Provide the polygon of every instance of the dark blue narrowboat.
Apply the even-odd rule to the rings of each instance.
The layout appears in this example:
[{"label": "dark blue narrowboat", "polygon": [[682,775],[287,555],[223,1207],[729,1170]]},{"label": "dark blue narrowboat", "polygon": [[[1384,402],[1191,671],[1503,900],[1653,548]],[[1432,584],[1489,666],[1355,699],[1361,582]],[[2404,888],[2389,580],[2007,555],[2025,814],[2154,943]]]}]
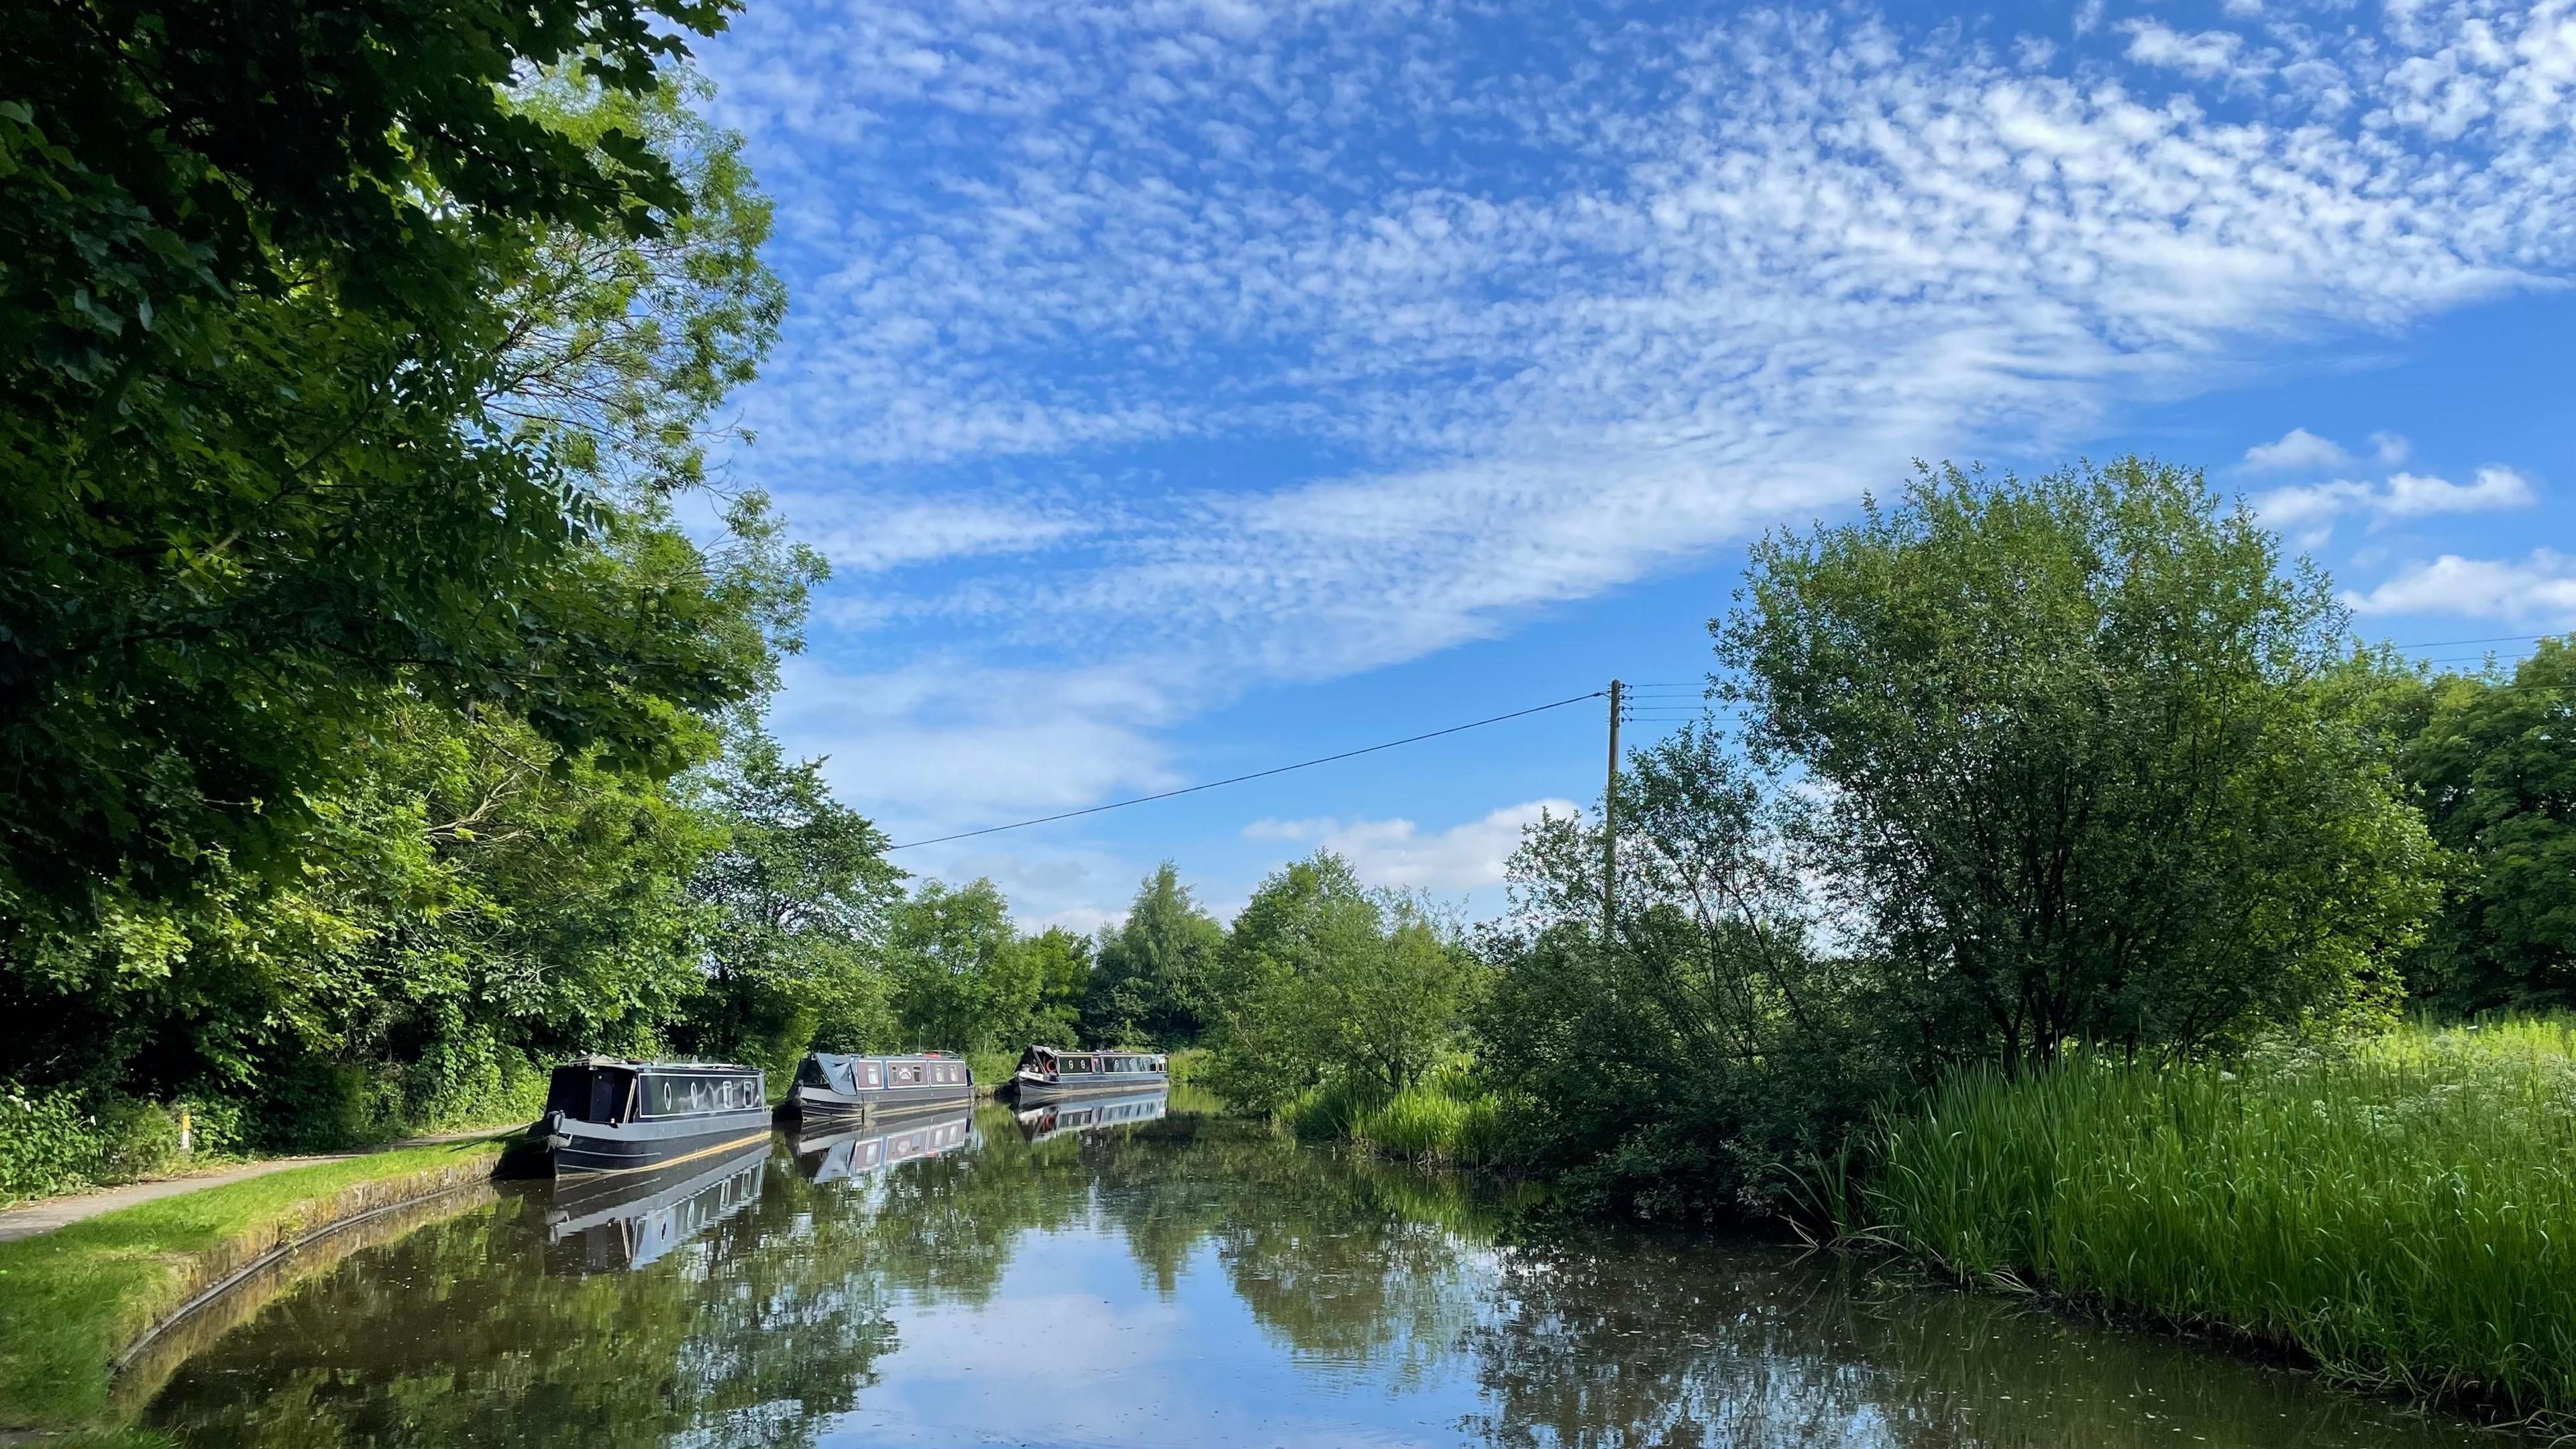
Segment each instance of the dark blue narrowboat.
[{"label": "dark blue narrowboat", "polygon": [[1168,1085],[1168,1059],[1164,1054],[1152,1052],[1064,1050],[1032,1045],[1022,1055],[1013,1079],[1016,1102],[1040,1102],[1080,1093],[1103,1092],[1138,1093]]},{"label": "dark blue narrowboat", "polygon": [[552,1074],[546,1112],[529,1133],[549,1151],[555,1173],[647,1170],[766,1137],[771,1124],[761,1069],[721,1063],[639,1061],[592,1056],[557,1067]]},{"label": "dark blue narrowboat", "polygon": [[803,1119],[872,1119],[879,1115],[969,1104],[976,1093],[972,1070],[963,1059],[943,1053],[879,1056],[865,1056],[815,1053],[805,1057],[784,1109]]}]

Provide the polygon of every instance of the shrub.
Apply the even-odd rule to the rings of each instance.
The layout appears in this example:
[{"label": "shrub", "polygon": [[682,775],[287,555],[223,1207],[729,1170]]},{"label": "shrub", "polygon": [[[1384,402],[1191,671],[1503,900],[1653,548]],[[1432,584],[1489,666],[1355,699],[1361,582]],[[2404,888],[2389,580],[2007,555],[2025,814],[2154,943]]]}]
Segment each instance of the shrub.
[{"label": "shrub", "polygon": [[[0,1084],[0,1202],[17,1201],[125,1182],[169,1172],[182,1163],[237,1152],[242,1145],[240,1108],[225,1102],[161,1105],[129,1097],[109,1096],[93,1103],[73,1091],[24,1089]],[[180,1151],[180,1112],[189,1113],[192,1151]]]},{"label": "shrub", "polygon": [[104,1144],[90,1113],[70,1092],[28,1092],[12,1087],[0,1087],[0,1201],[15,1201],[77,1189],[96,1181],[103,1172]]}]

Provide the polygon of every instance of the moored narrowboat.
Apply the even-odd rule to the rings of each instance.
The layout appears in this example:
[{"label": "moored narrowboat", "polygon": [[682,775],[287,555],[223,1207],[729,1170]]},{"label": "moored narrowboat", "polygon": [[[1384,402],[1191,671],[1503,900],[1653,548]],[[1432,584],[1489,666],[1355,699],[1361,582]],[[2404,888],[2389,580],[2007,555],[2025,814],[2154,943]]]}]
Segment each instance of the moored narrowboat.
[{"label": "moored narrowboat", "polygon": [[855,1118],[970,1103],[976,1091],[971,1069],[963,1059],[943,1053],[879,1056],[864,1056],[817,1053],[808,1055],[800,1066],[794,1086],[782,1109],[802,1118]]},{"label": "moored narrowboat", "polygon": [[1149,1091],[1168,1083],[1168,1059],[1163,1053],[1090,1050],[1065,1050],[1033,1045],[1024,1052],[1013,1079],[1016,1101],[1035,1102],[1078,1093],[1110,1091],[1127,1092]]},{"label": "moored narrowboat", "polygon": [[647,1061],[591,1056],[554,1068],[545,1115],[530,1127],[530,1137],[549,1151],[556,1174],[651,1168],[717,1151],[767,1134],[771,1125],[762,1070],[733,1064]]}]

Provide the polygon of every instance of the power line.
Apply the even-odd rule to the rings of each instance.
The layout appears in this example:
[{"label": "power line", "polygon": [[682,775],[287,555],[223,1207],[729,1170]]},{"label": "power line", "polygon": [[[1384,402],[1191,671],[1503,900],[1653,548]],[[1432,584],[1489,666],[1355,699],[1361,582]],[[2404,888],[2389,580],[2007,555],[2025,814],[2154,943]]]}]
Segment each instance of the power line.
[{"label": "power line", "polygon": [[2403,650],[2463,646],[2481,644],[2531,641],[2555,637],[2547,634],[2533,634],[2513,636],[2494,636],[2486,638],[2457,640],[2407,644],[2393,644],[2388,647]]},{"label": "power line", "polygon": [[1020,829],[1166,799],[1321,765],[1453,734],[1604,697],[1607,690],[1597,691],[1353,750],[1168,791],[1022,821],[889,846],[889,852]]}]

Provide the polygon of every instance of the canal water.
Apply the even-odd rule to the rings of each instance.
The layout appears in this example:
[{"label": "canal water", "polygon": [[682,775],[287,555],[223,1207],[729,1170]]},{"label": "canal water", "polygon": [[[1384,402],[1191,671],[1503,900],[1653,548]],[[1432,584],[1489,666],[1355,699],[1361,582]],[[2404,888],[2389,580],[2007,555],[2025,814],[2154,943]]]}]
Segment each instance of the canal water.
[{"label": "canal water", "polygon": [[2500,1446],[2503,1436],[2327,1391],[2303,1376],[2157,1336],[2080,1324],[1995,1298],[1883,1282],[1866,1264],[1758,1245],[1599,1227],[1532,1235],[1493,1193],[1287,1144],[1242,1124],[1148,1100],[1081,1121],[1079,1112],[1023,1121],[995,1106],[900,1130],[769,1144],[643,1182],[511,1185],[306,1275],[168,1370],[144,1417],[186,1445],[863,1446],[1752,1446]]}]

